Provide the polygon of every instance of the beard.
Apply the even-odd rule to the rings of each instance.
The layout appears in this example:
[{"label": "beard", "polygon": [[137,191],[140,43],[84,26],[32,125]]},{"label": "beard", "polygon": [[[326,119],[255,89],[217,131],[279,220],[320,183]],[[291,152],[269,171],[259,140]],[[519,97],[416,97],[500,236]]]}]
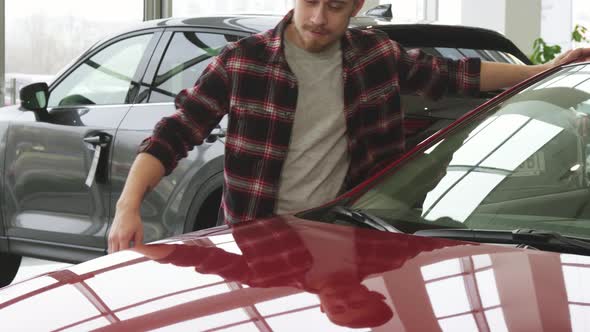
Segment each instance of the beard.
[{"label": "beard", "polygon": [[301,39],[304,45],[305,49],[311,52],[319,52],[325,49],[331,45],[336,41],[331,31],[322,27],[314,26],[310,24],[304,24],[301,29],[297,29]]}]

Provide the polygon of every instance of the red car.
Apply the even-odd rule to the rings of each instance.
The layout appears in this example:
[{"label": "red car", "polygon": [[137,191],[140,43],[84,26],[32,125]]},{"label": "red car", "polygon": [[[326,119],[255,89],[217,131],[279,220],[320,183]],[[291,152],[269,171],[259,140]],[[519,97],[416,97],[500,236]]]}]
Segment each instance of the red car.
[{"label": "red car", "polygon": [[324,206],[291,216],[284,216],[228,227],[223,226],[177,237],[109,255],[8,286],[0,290],[0,325],[3,330],[60,331],[322,331],[356,329],[380,331],[586,331],[590,329],[590,257],[590,125],[590,64],[577,64],[555,69],[502,94],[422,144],[353,191]]}]

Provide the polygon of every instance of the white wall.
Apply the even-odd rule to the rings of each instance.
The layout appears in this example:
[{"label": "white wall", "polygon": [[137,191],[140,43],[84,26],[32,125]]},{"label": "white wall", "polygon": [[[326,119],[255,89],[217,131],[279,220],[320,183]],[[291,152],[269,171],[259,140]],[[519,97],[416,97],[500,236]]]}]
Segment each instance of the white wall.
[{"label": "white wall", "polygon": [[462,18],[462,7],[461,9],[462,0],[438,0],[438,21],[443,24],[456,25],[461,24]]},{"label": "white wall", "polygon": [[[461,0],[460,4],[461,20],[459,24],[486,28],[497,31],[505,35],[511,40],[526,54],[532,54],[532,49],[533,41],[541,35],[541,0]],[[442,5],[439,3],[439,10]]]},{"label": "white wall", "polygon": [[173,0],[172,11],[172,16],[202,16],[219,14],[238,13],[261,13],[284,14],[293,7],[294,0],[207,0]]},{"label": "white wall", "polygon": [[439,20],[444,23],[470,25],[493,29],[504,34],[527,54],[532,53],[532,43],[536,38],[541,37],[549,44],[557,44],[561,46],[563,51],[572,48],[571,35],[574,25],[578,23],[590,28],[590,1],[586,0],[439,0]]},{"label": "white wall", "polygon": [[[547,35],[541,33],[541,13],[547,13],[545,3],[549,1],[560,2],[559,11],[552,14],[559,16],[559,20],[552,17],[549,21],[553,22],[557,20],[562,30],[567,30],[571,33],[571,0],[366,0],[363,11],[379,4],[391,3],[393,7],[394,20],[399,21],[431,21],[435,20],[443,24],[462,25],[480,27],[497,31],[505,35],[510,39],[526,54],[531,54],[533,41],[542,35],[545,39]],[[557,30],[553,28],[557,23],[549,23],[545,25],[548,29]],[[426,6],[428,14],[424,14],[424,6]],[[564,35],[560,31],[558,36]],[[589,1],[587,0],[575,0],[579,1]]]},{"label": "white wall", "polygon": [[541,33],[541,37],[549,44],[559,44],[564,49],[569,49],[571,45],[570,39],[573,26],[572,17],[573,8],[572,7],[572,0],[542,0]]},{"label": "white wall", "polygon": [[532,54],[533,48],[532,48],[534,40],[541,36],[541,30],[542,24],[541,15],[542,11],[541,0],[520,0],[516,1],[512,0],[507,0],[506,4],[505,35],[510,39],[526,54]]},{"label": "white wall", "polygon": [[[506,1],[516,1],[514,0],[461,0],[461,24],[463,25],[481,27],[486,28],[505,33],[506,5]],[[520,2],[524,0],[516,0]]]}]

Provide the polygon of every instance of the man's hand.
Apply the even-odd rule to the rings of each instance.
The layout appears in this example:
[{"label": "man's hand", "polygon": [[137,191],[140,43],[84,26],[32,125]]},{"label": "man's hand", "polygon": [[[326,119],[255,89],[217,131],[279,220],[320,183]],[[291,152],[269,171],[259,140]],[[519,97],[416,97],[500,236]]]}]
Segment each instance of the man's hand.
[{"label": "man's hand", "polygon": [[552,61],[541,65],[519,65],[503,63],[482,61],[481,67],[480,86],[481,91],[492,91],[510,87],[522,81],[551,68],[570,63],[577,62],[590,61],[590,48],[580,48],[568,51],[560,55]]},{"label": "man's hand", "polygon": [[134,248],[132,250],[137,252],[148,258],[153,260],[157,260],[165,258],[172,254],[175,251],[176,247],[175,245],[159,244],[150,244],[146,245],[138,245]]},{"label": "man's hand", "polygon": [[111,253],[126,249],[130,247],[130,242],[133,241],[135,246],[140,246],[143,242],[143,225],[141,219],[139,209],[117,209],[111,229],[108,238],[108,252]]},{"label": "man's hand", "polygon": [[136,246],[143,244],[143,225],[141,220],[140,211],[141,203],[143,199],[158,183],[164,174],[164,167],[162,163],[152,155],[145,153],[140,153],[136,158],[131,168],[121,195],[117,203],[116,211],[112,226],[109,233],[108,240],[108,252],[113,253],[130,247],[130,242],[133,241]]},{"label": "man's hand", "polygon": [[590,48],[579,48],[570,50],[560,55],[547,64],[547,69],[558,66],[570,63],[579,62],[590,61]]}]

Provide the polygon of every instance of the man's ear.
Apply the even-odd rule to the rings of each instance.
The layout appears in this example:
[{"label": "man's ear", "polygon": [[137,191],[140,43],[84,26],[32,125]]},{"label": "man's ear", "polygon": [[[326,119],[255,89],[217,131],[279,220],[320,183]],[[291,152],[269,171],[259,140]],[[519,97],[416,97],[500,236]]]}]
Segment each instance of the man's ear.
[{"label": "man's ear", "polygon": [[353,16],[356,16],[359,12],[363,6],[365,1],[363,0],[357,0],[355,6],[352,17]]}]

